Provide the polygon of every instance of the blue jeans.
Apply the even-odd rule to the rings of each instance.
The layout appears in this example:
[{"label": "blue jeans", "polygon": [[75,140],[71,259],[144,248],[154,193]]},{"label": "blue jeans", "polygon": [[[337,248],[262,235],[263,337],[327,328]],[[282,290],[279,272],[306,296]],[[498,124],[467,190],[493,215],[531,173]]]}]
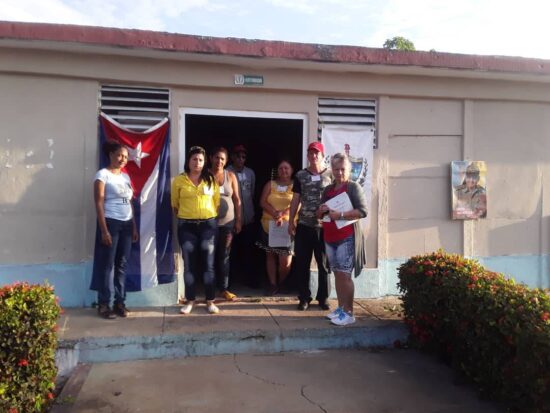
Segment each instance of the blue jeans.
[{"label": "blue jeans", "polygon": [[220,226],[217,233],[215,253],[215,265],[218,289],[221,291],[226,291],[229,287],[230,261],[230,256],[234,227]]},{"label": "blue jeans", "polygon": [[206,298],[206,300],[214,300],[215,296],[215,284],[214,261],[215,241],[217,230],[216,218],[205,220],[190,220],[178,219],[178,238],[182,253],[184,264],[184,274],[185,296],[188,301],[194,301],[196,298],[196,281],[198,276],[199,270],[204,270],[202,274]]},{"label": "blue jeans", "polygon": [[[127,263],[130,255],[132,240],[133,225],[132,220],[122,221],[114,219],[106,218],[107,227],[112,239],[112,246],[107,246],[101,242],[101,236],[98,229],[96,237],[96,243],[94,255],[93,272],[93,277],[97,280],[98,304],[103,305],[110,305],[111,296],[114,294],[114,304],[124,304],[126,297],[126,289],[125,284]],[[114,291],[110,289],[113,284]]]},{"label": "blue jeans", "polygon": [[325,242],[325,248],[330,268],[333,272],[336,271],[351,274],[354,268],[355,244],[355,239],[353,234],[348,237],[338,242]]}]

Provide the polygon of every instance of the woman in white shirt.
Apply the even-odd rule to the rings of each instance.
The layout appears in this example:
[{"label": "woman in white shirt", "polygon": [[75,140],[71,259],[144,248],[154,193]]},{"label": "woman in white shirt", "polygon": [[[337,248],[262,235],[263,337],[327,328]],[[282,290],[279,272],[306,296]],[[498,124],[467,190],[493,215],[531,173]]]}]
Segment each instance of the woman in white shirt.
[{"label": "woman in white shirt", "polygon": [[[109,160],[109,166],[98,171],[94,181],[94,196],[98,227],[94,257],[92,281],[91,289],[98,291],[98,315],[104,318],[111,319],[118,317],[127,317],[129,313],[125,305],[126,292],[125,283],[126,268],[131,249],[131,243],[137,241],[138,237],[131,201],[133,194],[130,178],[123,170],[128,160],[128,149],[121,144],[107,141],[102,147]],[[114,306],[110,308],[110,301],[114,294]],[[110,291],[113,284],[114,291]]]}]

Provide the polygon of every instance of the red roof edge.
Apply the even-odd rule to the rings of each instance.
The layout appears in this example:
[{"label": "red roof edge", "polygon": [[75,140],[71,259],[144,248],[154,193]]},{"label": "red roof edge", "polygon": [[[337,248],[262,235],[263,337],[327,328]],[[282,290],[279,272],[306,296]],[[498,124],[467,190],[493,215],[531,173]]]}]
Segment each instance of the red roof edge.
[{"label": "red roof edge", "polygon": [[550,60],[501,56],[472,55],[417,51],[413,52],[394,51],[383,49],[352,46],[340,46],[274,41],[208,37],[141,30],[57,24],[12,22],[0,21],[0,39],[43,41],[70,42],[92,45],[119,47],[175,52],[223,55],[242,57],[287,59],[291,60],[368,65],[412,66],[494,72],[501,72],[546,75],[550,75]]}]

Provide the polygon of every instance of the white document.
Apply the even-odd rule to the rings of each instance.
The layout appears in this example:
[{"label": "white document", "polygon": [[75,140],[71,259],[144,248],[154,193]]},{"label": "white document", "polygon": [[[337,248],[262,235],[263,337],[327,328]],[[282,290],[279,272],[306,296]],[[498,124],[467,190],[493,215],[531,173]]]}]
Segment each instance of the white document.
[{"label": "white document", "polygon": [[[350,199],[347,193],[344,192],[324,202],[330,209],[339,212],[346,212],[354,209]],[[335,223],[337,228],[340,229],[348,225],[355,223],[358,219],[353,220],[336,220]],[[328,214],[324,216],[323,221],[328,222],[330,221]]]},{"label": "white document", "polygon": [[289,247],[291,242],[290,240],[290,236],[288,233],[288,222],[284,221],[281,226],[277,226],[275,221],[269,221],[269,239],[268,243],[269,247]]}]

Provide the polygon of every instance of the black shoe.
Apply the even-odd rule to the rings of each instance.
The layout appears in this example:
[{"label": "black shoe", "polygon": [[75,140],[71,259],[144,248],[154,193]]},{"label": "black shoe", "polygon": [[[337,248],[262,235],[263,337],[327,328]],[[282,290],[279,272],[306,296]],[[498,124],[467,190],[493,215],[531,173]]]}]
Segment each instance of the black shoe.
[{"label": "black shoe", "polygon": [[307,310],[309,306],[309,302],[307,301],[300,301],[298,305],[297,309],[301,311],[305,311]]},{"label": "black shoe", "polygon": [[116,319],[116,314],[110,309],[109,305],[105,304],[100,304],[98,307],[98,315],[103,318],[106,319]]},{"label": "black shoe", "polygon": [[320,300],[322,301],[319,301],[319,307],[323,310],[330,310],[330,306],[328,302],[329,301],[324,300]]},{"label": "black shoe", "polygon": [[130,313],[123,303],[116,303],[113,308],[113,312],[120,317],[124,318],[128,317],[129,313]]}]

